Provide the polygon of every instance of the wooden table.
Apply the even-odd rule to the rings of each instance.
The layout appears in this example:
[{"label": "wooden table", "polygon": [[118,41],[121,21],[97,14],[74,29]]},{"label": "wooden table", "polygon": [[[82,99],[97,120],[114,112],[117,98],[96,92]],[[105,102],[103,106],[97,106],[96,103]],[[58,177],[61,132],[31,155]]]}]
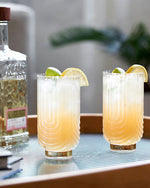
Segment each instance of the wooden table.
[{"label": "wooden table", "polygon": [[63,188],[70,187],[110,187],[119,188],[130,187],[150,187],[150,180],[149,176],[150,172],[150,117],[144,117],[144,135],[142,140],[137,144],[137,148],[136,152],[122,154],[109,151],[109,144],[103,139],[102,134],[102,114],[81,114],[81,139],[79,144],[75,150],[73,154],[73,160],[65,162],[46,162],[44,156],[44,151],[38,144],[36,135],[37,133],[37,116],[28,116],[28,124],[30,135],[30,140],[28,144],[13,149],[14,153],[18,155],[23,155],[24,158],[23,163],[23,172],[17,175],[13,178],[6,180],[0,181],[0,187],[8,187],[12,188],[17,187],[25,188],[42,187],[46,188],[49,187],[59,187]]}]

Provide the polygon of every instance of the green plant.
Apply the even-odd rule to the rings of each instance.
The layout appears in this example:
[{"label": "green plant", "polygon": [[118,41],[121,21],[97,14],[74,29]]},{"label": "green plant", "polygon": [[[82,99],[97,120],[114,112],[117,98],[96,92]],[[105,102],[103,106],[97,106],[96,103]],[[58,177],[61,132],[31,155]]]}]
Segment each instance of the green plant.
[{"label": "green plant", "polygon": [[130,64],[140,64],[146,67],[147,71],[149,69],[150,65],[150,35],[147,30],[146,26],[143,24],[138,24],[128,36],[126,36],[123,32],[116,28],[111,27],[103,30],[96,29],[96,28],[80,26],[82,27],[74,27],[55,33],[50,36],[50,42],[53,47],[59,47],[65,45],[66,45],[77,42],[90,41],[94,41],[99,43],[104,46],[106,50],[110,53],[116,54],[120,56],[124,59]]}]

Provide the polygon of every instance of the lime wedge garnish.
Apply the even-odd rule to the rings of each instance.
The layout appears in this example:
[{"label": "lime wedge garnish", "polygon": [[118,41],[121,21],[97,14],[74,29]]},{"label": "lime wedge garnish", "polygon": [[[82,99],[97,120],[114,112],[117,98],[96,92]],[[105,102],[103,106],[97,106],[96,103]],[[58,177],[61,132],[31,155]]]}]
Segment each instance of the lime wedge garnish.
[{"label": "lime wedge garnish", "polygon": [[111,72],[114,73],[125,73],[125,71],[121,68],[118,67],[116,68]]},{"label": "lime wedge garnish", "polygon": [[61,74],[61,72],[56,68],[52,67],[48,67],[45,73],[45,76],[60,76]]}]

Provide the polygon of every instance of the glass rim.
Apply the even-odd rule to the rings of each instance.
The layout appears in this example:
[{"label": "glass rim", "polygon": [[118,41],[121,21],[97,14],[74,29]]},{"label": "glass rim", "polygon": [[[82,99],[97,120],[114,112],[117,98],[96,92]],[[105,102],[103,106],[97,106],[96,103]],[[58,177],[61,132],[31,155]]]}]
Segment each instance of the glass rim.
[{"label": "glass rim", "polygon": [[110,75],[123,76],[129,76],[134,75],[138,76],[136,75],[143,76],[144,76],[142,72],[136,72],[132,73],[134,72],[130,73],[125,73],[127,72],[123,73],[112,73],[112,71],[108,70],[104,71],[103,70],[103,75]]},{"label": "glass rim", "polygon": [[45,76],[45,73],[41,73],[37,74],[37,80],[38,78],[45,79],[58,79],[56,80],[61,79],[80,79],[80,76],[76,75],[77,76]]}]

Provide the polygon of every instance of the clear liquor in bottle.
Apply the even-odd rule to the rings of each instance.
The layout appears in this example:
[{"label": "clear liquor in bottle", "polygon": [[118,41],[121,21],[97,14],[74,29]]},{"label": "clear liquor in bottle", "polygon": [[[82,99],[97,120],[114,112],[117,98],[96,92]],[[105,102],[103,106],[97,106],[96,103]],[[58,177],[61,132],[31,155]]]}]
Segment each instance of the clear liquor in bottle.
[{"label": "clear liquor in bottle", "polygon": [[29,138],[29,134],[27,130],[27,89],[26,68],[26,55],[11,50],[8,45],[8,22],[10,19],[10,8],[4,7],[0,7],[0,146],[4,147],[9,148],[17,144],[27,142]]}]

